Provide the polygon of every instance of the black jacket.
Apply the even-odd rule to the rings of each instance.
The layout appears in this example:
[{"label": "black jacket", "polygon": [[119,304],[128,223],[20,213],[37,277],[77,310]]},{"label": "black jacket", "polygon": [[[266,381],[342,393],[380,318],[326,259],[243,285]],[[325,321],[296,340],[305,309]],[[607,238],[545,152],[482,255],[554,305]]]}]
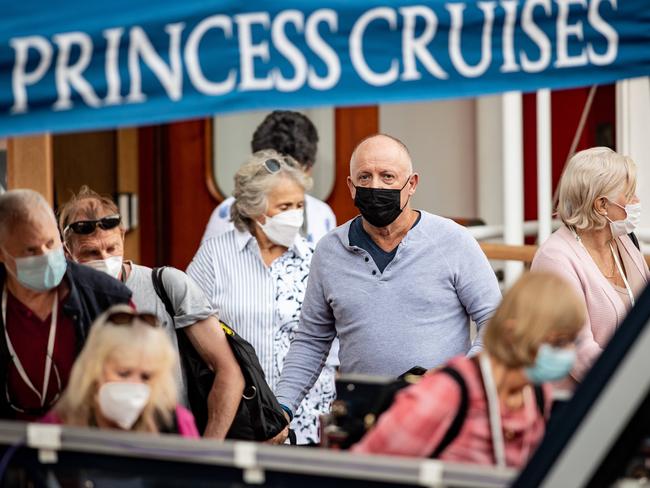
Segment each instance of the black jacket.
[{"label": "black jacket", "polygon": [[[65,299],[62,307],[63,313],[73,321],[76,334],[76,349],[78,354],[85,342],[89,328],[96,317],[112,305],[122,303],[130,303],[132,293],[125,285],[104,273],[83,265],[68,261],[67,268],[64,278],[69,288],[69,292]],[[10,359],[4,332],[0,334],[0,418],[14,418],[14,413],[8,405],[4,391],[6,387],[7,370]],[[0,291],[4,289],[6,274],[4,266],[0,264]],[[4,328],[4,324],[0,315],[0,327]],[[34,351],[35,355],[46,352]]]}]

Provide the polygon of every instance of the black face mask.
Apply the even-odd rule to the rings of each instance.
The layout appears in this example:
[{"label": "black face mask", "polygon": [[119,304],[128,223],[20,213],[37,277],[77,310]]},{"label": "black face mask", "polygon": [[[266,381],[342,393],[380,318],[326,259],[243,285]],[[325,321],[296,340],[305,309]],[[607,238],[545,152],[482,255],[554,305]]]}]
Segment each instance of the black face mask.
[{"label": "black face mask", "polygon": [[395,221],[402,211],[401,202],[401,192],[410,180],[410,175],[406,182],[401,189],[393,189],[371,188],[355,186],[356,191],[355,195],[354,204],[360,211],[363,217],[372,225],[376,227],[385,227]]}]

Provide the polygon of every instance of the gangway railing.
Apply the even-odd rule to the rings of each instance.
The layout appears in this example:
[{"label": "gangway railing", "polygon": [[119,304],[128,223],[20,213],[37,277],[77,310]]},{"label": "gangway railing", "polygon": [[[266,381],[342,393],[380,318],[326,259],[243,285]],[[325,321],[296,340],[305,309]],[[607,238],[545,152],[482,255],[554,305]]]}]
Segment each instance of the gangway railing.
[{"label": "gangway railing", "polygon": [[199,486],[240,487],[244,484],[275,487],[334,486],[341,488],[349,486],[380,487],[403,486],[500,488],[508,485],[517,473],[513,470],[449,463],[434,460],[362,455],[317,448],[301,448],[244,442],[197,440],[168,435],[153,435],[2,421],[0,425],[0,445],[6,450],[0,466],[7,464],[15,470],[31,456],[32,463],[28,469],[46,471],[48,479],[64,473],[69,479],[71,470],[81,476],[94,476],[100,478],[133,476],[145,481],[143,486]]},{"label": "gangway railing", "polygon": [[[486,255],[489,260],[507,260],[520,261],[526,263],[531,263],[538,248],[538,246],[532,245],[525,245],[517,246],[488,242],[479,242],[480,247]],[[645,254],[644,257],[650,267],[650,255]]]}]

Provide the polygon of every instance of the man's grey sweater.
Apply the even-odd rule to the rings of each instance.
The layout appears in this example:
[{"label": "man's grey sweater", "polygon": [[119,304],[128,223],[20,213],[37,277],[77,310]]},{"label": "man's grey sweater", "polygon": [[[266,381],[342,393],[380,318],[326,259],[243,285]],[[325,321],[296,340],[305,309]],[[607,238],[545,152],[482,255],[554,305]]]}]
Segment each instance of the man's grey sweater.
[{"label": "man's grey sweater", "polygon": [[[380,274],[371,256],[364,250],[349,244],[350,221],[326,235],[318,244],[313,258],[298,330],[285,360],[277,392],[278,401],[294,411],[321,371],[334,337],[339,335],[341,372],[396,376],[416,365],[429,368],[440,365],[456,355],[480,350],[482,330],[500,302],[501,295],[495,275],[477,242],[463,227],[450,220],[422,211],[420,222],[410,230],[399,245],[395,257]],[[470,348],[469,316],[477,323],[479,333]]]}]

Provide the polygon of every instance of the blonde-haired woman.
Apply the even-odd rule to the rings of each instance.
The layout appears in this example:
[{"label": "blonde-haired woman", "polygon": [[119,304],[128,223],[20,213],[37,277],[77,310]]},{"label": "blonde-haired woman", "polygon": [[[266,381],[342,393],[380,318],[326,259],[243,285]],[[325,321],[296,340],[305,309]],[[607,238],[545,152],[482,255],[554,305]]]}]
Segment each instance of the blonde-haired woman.
[{"label": "blonde-haired woman", "polygon": [[154,315],[137,313],[128,306],[120,305],[111,308],[95,320],[84,347],[73,367],[68,385],[61,399],[43,421],[50,423],[156,433],[173,433],[188,437],[199,438],[192,414],[177,403],[177,388],[173,373],[177,355],[166,333],[160,326]]},{"label": "blonde-haired woman", "polygon": [[570,389],[583,378],[607,344],[612,335],[647,284],[650,274],[643,256],[628,235],[633,232],[639,222],[641,207],[636,192],[636,166],[632,160],[603,146],[578,152],[569,162],[559,184],[558,214],[564,225],[553,234],[538,250],[532,264],[532,270],[556,273],[566,279],[580,295],[586,305],[587,317],[578,342],[577,360],[570,379],[563,386]]},{"label": "blonde-haired woman", "polygon": [[[484,340],[484,351],[474,358],[460,356],[450,361],[445,369],[426,376],[417,384],[399,393],[392,407],[380,417],[376,426],[353,448],[354,452],[426,457],[434,455],[442,460],[518,468],[525,465],[543,437],[546,418],[550,410],[551,388],[547,383],[561,379],[568,374],[575,358],[574,341],[584,321],[584,305],[568,283],[555,275],[543,273],[529,273],[521,278],[506,295],[486,329]],[[454,422],[460,428],[452,436]]]}]

